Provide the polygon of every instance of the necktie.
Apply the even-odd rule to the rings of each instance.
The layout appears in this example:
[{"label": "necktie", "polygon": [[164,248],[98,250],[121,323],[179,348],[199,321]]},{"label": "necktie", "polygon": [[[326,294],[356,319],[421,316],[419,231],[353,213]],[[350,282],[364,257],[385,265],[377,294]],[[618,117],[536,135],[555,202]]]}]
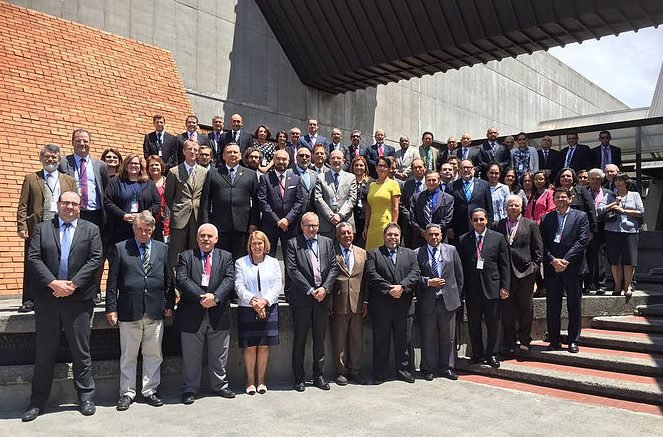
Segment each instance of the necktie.
[{"label": "necktie", "polygon": [[148,272],[150,265],[150,257],[149,250],[147,244],[141,244],[141,247],[143,251],[142,258],[142,267],[144,272]]},{"label": "necktie", "polygon": [[355,157],[358,156],[359,156],[360,152],[359,147],[358,145],[355,150]]},{"label": "necktie", "polygon": [[434,278],[438,278],[440,277],[439,273],[438,264],[436,258],[437,247],[432,248],[431,266],[431,270]]},{"label": "necktie", "polygon": [[157,136],[157,140],[158,148],[160,149],[163,144],[163,137],[162,139],[163,134],[162,133],[158,133]]},{"label": "necktie", "polygon": [[237,131],[233,131],[233,139],[236,144],[238,141],[238,133]]},{"label": "necktie", "polygon": [[469,202],[471,198],[471,185],[469,181],[464,181],[464,193],[467,201]]},{"label": "necktie", "polygon": [[333,179],[335,190],[336,191],[338,191],[339,185],[339,181],[338,179],[339,175],[338,173],[334,173],[333,175]]},{"label": "necktie", "polygon": [[283,174],[282,173],[279,177],[279,188],[282,199],[283,198],[285,194],[285,182],[284,180],[285,178]]},{"label": "necktie", "polygon": [[45,175],[45,179],[46,183],[51,190],[52,192],[53,188],[53,177],[50,173],[46,173]]},{"label": "necktie", "polygon": [[427,198],[426,202],[424,206],[424,216],[426,223],[427,224],[431,223],[432,213],[433,192],[427,191]]},{"label": "necktie", "polygon": [[304,184],[307,190],[310,190],[310,179],[307,175],[305,170],[301,172],[301,178],[304,182]]},{"label": "necktie", "polygon": [[83,209],[87,209],[88,203],[88,186],[87,167],[85,158],[81,158],[80,163],[79,179],[80,197],[81,195],[80,208]]},{"label": "necktie", "polygon": [[482,245],[483,245],[482,241],[483,237],[482,235],[478,235],[477,240],[477,259],[481,259]]},{"label": "necktie", "polygon": [[68,280],[68,261],[70,250],[72,236],[72,232],[73,228],[71,223],[63,223],[61,230],[61,246],[60,261],[57,278],[61,280]]},{"label": "necktie", "polygon": [[567,152],[565,162],[565,167],[570,167],[570,165],[574,151],[574,147],[570,147]]},{"label": "necktie", "polygon": [[463,148],[462,151],[462,158],[463,160],[467,159],[468,150],[467,148]]},{"label": "necktie", "polygon": [[383,146],[384,145],[380,144],[378,146],[378,153],[379,157],[382,157],[383,155]]},{"label": "necktie", "polygon": [[490,153],[491,159],[495,160],[495,143],[493,142],[494,143],[490,143],[491,148]]},{"label": "necktie", "polygon": [[234,167],[229,169],[229,174],[231,182],[231,184],[234,184],[235,174],[235,169]]},{"label": "necktie", "polygon": [[194,140],[194,142],[196,138],[195,137],[195,132],[190,132],[189,134],[189,138],[190,140]]},{"label": "necktie", "polygon": [[417,193],[421,191],[422,183],[421,181],[416,181],[415,183],[416,189],[415,187],[415,192]]},{"label": "necktie", "polygon": [[320,268],[320,264],[319,260],[318,255],[314,249],[313,243],[317,240],[314,238],[312,239],[307,239],[307,243],[309,248],[310,256],[311,263],[313,268],[313,273],[315,285],[317,288],[322,282]]},{"label": "necktie", "polygon": [[189,184],[193,187],[195,187],[195,182],[196,170],[195,166],[191,168],[189,174],[189,181],[188,179]]},{"label": "necktie", "polygon": [[602,169],[605,170],[606,165],[610,164],[609,151],[609,147],[604,147],[602,148],[603,152],[603,162]]},{"label": "necktie", "polygon": [[219,132],[215,132],[215,141],[214,139],[215,143],[217,143],[218,145],[219,139]]},{"label": "necktie", "polygon": [[206,254],[205,252],[204,263],[204,275],[209,279],[211,275],[211,263],[210,254],[212,253],[207,252]]},{"label": "necktie", "polygon": [[347,268],[350,269],[350,249],[344,248],[343,253],[344,261]]},{"label": "necktie", "polygon": [[543,151],[544,159],[544,167],[547,167],[548,151],[549,150],[545,150]]},{"label": "necktie", "polygon": [[393,249],[389,251],[390,253],[390,258],[394,266],[396,265],[396,250]]}]

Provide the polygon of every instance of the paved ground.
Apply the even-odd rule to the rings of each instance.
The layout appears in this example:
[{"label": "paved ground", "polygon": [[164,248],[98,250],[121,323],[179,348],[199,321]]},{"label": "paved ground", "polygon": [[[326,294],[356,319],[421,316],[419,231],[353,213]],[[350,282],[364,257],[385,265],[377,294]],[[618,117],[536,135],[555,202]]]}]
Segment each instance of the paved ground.
[{"label": "paved ground", "polygon": [[329,393],[310,386],[304,393],[297,393],[286,387],[271,390],[265,395],[248,396],[243,394],[232,400],[206,396],[189,406],[179,404],[179,398],[174,394],[165,397],[167,404],[159,409],[135,402],[127,412],[117,412],[112,405],[99,406],[96,416],[83,418],[74,406],[52,409],[29,424],[20,423],[20,411],[0,412],[1,435],[42,436],[126,436],[159,435],[187,436],[234,435],[240,436],[323,435],[361,436],[365,435],[424,436],[458,435],[507,436],[542,436],[561,435],[590,436],[657,435],[663,427],[663,417],[586,404],[461,381],[455,382],[437,379],[431,383],[419,380],[412,385],[398,381],[388,382],[380,386],[334,386]]}]

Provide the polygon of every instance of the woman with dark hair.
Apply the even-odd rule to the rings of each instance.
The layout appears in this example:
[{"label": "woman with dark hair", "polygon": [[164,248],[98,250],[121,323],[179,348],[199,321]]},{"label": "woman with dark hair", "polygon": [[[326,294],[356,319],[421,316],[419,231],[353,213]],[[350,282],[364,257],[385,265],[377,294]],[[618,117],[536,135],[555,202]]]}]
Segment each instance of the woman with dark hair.
[{"label": "woman with dark hair", "polygon": [[271,142],[269,140],[271,133],[270,129],[265,125],[259,125],[254,134],[255,139],[253,147],[260,151],[263,156],[262,160],[259,166],[259,172],[265,173],[271,169],[273,165],[273,158],[275,150],[275,145]]},{"label": "woman with dark hair", "polygon": [[518,147],[511,149],[511,166],[516,172],[518,178],[520,179],[522,175],[529,172],[532,173],[539,170],[538,154],[536,149],[528,143],[528,137],[526,133],[521,132],[517,134],[516,139]]},{"label": "woman with dark hair", "polygon": [[153,238],[158,241],[163,241],[168,242],[169,238],[169,223],[170,213],[164,197],[165,183],[166,179],[164,175],[165,169],[165,164],[161,157],[157,155],[151,155],[146,158],[147,170],[150,178],[155,184],[160,197],[160,211],[154,216],[156,221],[156,227],[153,234]]},{"label": "woman with dark hair", "polygon": [[366,249],[367,251],[377,248],[383,244],[383,232],[386,226],[390,223],[398,221],[399,207],[401,192],[399,184],[394,180],[389,178],[390,168],[390,164],[386,157],[379,157],[376,161],[376,170],[379,178],[371,184],[368,191],[365,214],[365,223],[362,237],[366,239]]},{"label": "woman with dark hair", "polygon": [[596,231],[596,212],[593,200],[591,195],[587,189],[579,184],[578,178],[574,170],[569,167],[561,169],[556,178],[554,183],[555,187],[563,187],[567,189],[571,192],[572,199],[570,207],[582,211],[586,213],[588,217],[590,230],[592,234]]},{"label": "woman with dark hair", "polygon": [[281,130],[276,134],[276,141],[275,150],[286,150],[290,158],[290,162],[291,164],[295,162],[295,155],[296,151],[288,142],[288,135],[285,131]]},{"label": "woman with dark hair", "polygon": [[507,186],[509,190],[509,194],[519,195],[523,200],[523,204],[526,208],[527,202],[527,198],[518,181],[519,181],[516,171],[512,168],[509,168],[504,171],[503,182]]},{"label": "woman with dark hair", "polygon": [[629,191],[629,176],[625,173],[618,173],[613,180],[616,192],[609,192],[605,201],[605,207],[603,203],[599,207],[598,213],[605,218],[605,227],[606,255],[610,265],[615,285],[612,295],[619,295],[624,291],[627,298],[631,297],[633,290],[632,282],[637,260],[638,237],[641,220],[644,214],[644,207],[639,192]]},{"label": "woman with dark hair", "polygon": [[487,173],[491,194],[493,213],[493,222],[495,223],[507,217],[507,198],[510,196],[509,189],[506,185],[499,182],[501,171],[500,163],[492,161],[488,165]]},{"label": "woman with dark hair", "polygon": [[366,241],[362,236],[363,230],[365,226],[365,206],[367,202],[367,198],[369,187],[374,180],[368,175],[368,166],[367,161],[364,156],[358,155],[352,161],[350,168],[356,178],[357,190],[357,201],[353,209],[353,215],[356,228],[355,238],[353,244],[364,249]]},{"label": "woman with dark hair", "polygon": [[553,199],[553,191],[549,185],[548,179],[544,170],[541,170],[534,173],[532,177],[533,181],[533,185],[532,193],[528,199],[528,203],[526,207],[524,216],[535,221],[539,224],[544,215],[556,209]]},{"label": "woman with dark hair", "polygon": [[122,162],[122,157],[119,151],[113,148],[107,148],[102,152],[100,160],[106,163],[107,167],[107,171],[109,178],[115,177],[119,171],[119,168]]},{"label": "woman with dark hair", "polygon": [[154,215],[158,214],[161,207],[160,197],[155,184],[147,175],[144,160],[137,154],[131,153],[124,159],[118,175],[110,180],[105,191],[104,202],[107,219],[105,233],[108,237],[109,248],[113,247],[115,243],[134,237],[132,225],[135,218],[141,211],[148,210]]}]

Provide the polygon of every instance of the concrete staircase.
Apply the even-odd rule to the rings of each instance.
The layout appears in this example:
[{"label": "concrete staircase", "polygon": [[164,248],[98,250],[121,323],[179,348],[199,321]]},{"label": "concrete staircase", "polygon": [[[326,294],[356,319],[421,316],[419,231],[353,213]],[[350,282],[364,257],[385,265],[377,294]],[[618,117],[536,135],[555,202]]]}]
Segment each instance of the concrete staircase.
[{"label": "concrete staircase", "polygon": [[663,305],[659,304],[638,305],[633,316],[600,316],[592,318],[590,327],[582,330],[579,353],[571,354],[565,349],[561,351],[546,351],[548,343],[540,341],[533,342],[529,353],[518,353],[515,358],[503,360],[499,369],[493,369],[487,366],[471,366],[467,358],[460,358],[457,368],[463,371],[530,384],[609,398],[663,406]]}]

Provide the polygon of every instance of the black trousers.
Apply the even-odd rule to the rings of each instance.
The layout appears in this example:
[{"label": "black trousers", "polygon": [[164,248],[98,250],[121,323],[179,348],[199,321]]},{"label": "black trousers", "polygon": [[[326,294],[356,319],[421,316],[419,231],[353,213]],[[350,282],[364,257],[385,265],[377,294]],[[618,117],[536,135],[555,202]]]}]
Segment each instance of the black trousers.
[{"label": "black trousers", "polygon": [[531,332],[533,317],[533,289],[536,276],[535,272],[523,278],[517,278],[515,275],[511,274],[511,287],[508,298],[503,301],[501,318],[504,335],[504,346],[508,349],[515,347],[517,338],[522,345],[529,345],[532,339]]},{"label": "black trousers", "polygon": [[33,300],[32,295],[32,287],[33,287],[31,279],[32,275],[28,266],[28,253],[30,242],[29,238],[24,241],[24,265],[23,280],[22,299],[22,303]]},{"label": "black trousers", "polygon": [[597,287],[595,288],[605,287],[606,283],[606,267],[607,263],[606,254],[605,233],[602,231],[594,234],[594,237],[589,242],[586,252],[586,258],[589,270],[584,277],[584,288]]},{"label": "black trousers", "polygon": [[[99,227],[99,231],[102,239],[103,249],[103,253],[106,254],[109,249],[108,247],[109,243],[104,235],[103,212],[101,209],[97,210],[85,210],[81,209],[80,214],[80,218],[93,223]],[[95,280],[96,294],[100,294],[101,292],[100,286],[103,273],[104,267],[105,262],[102,262],[95,276]]]},{"label": "black trousers", "polygon": [[403,309],[401,305],[381,305],[379,309],[375,309],[371,316],[373,328],[373,370],[374,378],[385,378],[385,374],[389,359],[391,342],[393,336],[394,358],[396,369],[398,374],[404,376],[410,374],[410,355],[407,350],[408,338],[408,314],[409,306]]},{"label": "black trousers", "polygon": [[225,250],[231,253],[234,261],[247,255],[247,242],[248,234],[244,232],[220,232],[218,246],[220,249]]},{"label": "black trousers", "polygon": [[325,350],[325,339],[329,314],[328,301],[326,300],[321,303],[316,302],[309,306],[297,307],[290,306],[293,315],[294,333],[293,338],[292,361],[292,367],[295,384],[304,382],[305,378],[304,361],[308,331],[312,330],[313,348],[313,359],[312,372],[314,378],[322,375],[324,370]]},{"label": "black trousers", "polygon": [[[76,301],[69,298],[55,298],[50,295],[35,297],[35,315],[36,329],[35,334],[36,352],[30,406],[43,409],[47,401],[51,391],[55,359],[60,343],[61,330],[63,330],[70,350],[73,366],[74,385],[80,402],[94,399],[95,385],[91,372],[90,337],[91,329],[90,325],[94,304],[92,300],[82,301]],[[48,292],[40,290],[41,294]]]},{"label": "black trousers", "polygon": [[575,272],[552,273],[546,271],[547,294],[546,299],[547,321],[549,338],[552,343],[560,343],[561,319],[561,311],[564,291],[566,288],[567,310],[569,319],[568,324],[568,343],[572,342],[577,343],[580,337],[581,325],[581,305],[582,291],[580,285],[581,277]]},{"label": "black trousers", "polygon": [[[498,355],[501,323],[501,301],[499,298],[495,299],[487,299],[479,288],[480,295],[472,295],[466,297],[467,314],[469,332],[472,348],[472,354],[473,358],[489,357]],[[482,315],[485,319],[487,335],[485,348],[484,349],[482,326]]]}]

